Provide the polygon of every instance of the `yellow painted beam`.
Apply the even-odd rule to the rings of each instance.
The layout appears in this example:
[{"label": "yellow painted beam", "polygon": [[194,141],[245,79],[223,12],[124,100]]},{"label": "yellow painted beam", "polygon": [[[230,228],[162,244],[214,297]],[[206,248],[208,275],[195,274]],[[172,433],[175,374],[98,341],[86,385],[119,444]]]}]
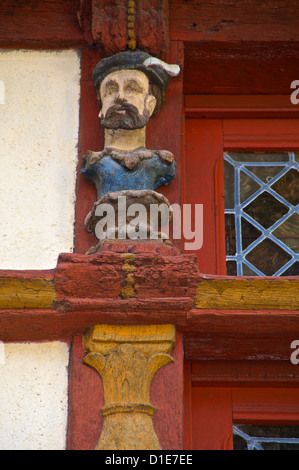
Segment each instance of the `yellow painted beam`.
[{"label": "yellow painted beam", "polygon": [[247,279],[205,279],[201,280],[197,288],[195,303],[195,307],[199,309],[216,309],[271,310],[299,310],[299,280],[295,279]]},{"label": "yellow painted beam", "polygon": [[32,278],[28,279],[20,278],[14,278],[0,277],[0,309],[32,308],[44,309],[52,307],[56,299],[55,287],[53,279],[39,278]]}]

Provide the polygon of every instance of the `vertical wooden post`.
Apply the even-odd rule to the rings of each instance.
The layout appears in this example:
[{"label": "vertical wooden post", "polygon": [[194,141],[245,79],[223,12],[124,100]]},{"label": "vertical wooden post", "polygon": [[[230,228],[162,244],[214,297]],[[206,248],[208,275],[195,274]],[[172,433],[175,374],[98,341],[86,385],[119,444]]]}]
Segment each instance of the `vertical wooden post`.
[{"label": "vertical wooden post", "polygon": [[[68,435],[68,450],[92,450],[96,447],[103,425],[103,418],[101,410],[105,404],[103,386],[100,376],[84,364],[85,352],[83,348],[81,335],[76,335],[73,339],[70,362],[69,375],[69,412]],[[181,334],[176,333],[176,344],[171,354],[175,362],[159,370],[153,378],[151,388],[151,403],[159,411],[153,415],[153,425],[162,450],[178,450],[183,449],[183,385],[184,363],[183,339]]]}]

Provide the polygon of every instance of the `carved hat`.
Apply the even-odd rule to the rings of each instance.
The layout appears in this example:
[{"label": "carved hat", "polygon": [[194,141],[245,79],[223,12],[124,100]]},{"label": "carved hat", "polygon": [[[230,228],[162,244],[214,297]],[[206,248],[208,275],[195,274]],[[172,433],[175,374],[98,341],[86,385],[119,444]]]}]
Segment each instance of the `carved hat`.
[{"label": "carved hat", "polygon": [[99,92],[100,86],[105,77],[109,75],[110,73],[121,70],[138,70],[142,72],[147,76],[152,87],[152,92],[155,96],[157,100],[157,104],[154,114],[162,106],[166,90],[171,76],[175,76],[179,74],[180,68],[176,65],[169,65],[157,59],[142,51],[127,51],[125,52],[121,52],[109,57],[105,58],[98,62],[98,63],[94,69],[92,76],[93,83],[98,93]]}]

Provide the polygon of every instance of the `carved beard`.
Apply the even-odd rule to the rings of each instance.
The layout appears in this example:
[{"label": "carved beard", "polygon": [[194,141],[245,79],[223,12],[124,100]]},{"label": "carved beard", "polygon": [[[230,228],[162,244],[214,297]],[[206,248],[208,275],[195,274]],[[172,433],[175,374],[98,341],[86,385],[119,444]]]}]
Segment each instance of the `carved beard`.
[{"label": "carved beard", "polygon": [[148,124],[150,116],[148,112],[145,108],[142,115],[138,111],[137,107],[129,103],[124,103],[121,105],[113,105],[107,110],[106,115],[101,118],[101,124],[104,128],[116,130],[117,129],[123,129],[127,130],[140,129],[144,127]]}]

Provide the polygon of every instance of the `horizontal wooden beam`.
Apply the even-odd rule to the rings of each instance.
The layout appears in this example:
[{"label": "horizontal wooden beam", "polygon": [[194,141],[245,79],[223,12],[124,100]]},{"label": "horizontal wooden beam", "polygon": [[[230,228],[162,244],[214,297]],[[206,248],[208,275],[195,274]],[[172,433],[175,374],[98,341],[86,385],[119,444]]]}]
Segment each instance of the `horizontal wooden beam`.
[{"label": "horizontal wooden beam", "polygon": [[78,47],[86,45],[87,41],[84,36],[83,25],[83,14],[81,6],[81,19],[82,27],[80,27],[78,19],[78,14],[80,10],[80,0],[66,0],[60,1],[56,0],[38,1],[24,1],[5,0],[1,1],[0,18],[1,29],[0,42],[0,48],[57,48]]},{"label": "horizontal wooden beam", "polygon": [[299,279],[294,279],[246,278],[230,278],[208,279],[209,278],[200,280],[198,285],[195,303],[196,308],[203,309],[226,309],[259,310],[269,309],[278,310],[299,310]]},{"label": "horizontal wooden beam", "polygon": [[233,386],[244,385],[249,384],[258,386],[261,385],[271,385],[282,386],[287,383],[298,386],[299,382],[299,368],[290,361],[255,361],[253,364],[252,361],[235,360],[229,361],[218,360],[214,361],[199,361],[192,361],[192,382],[195,384],[206,384],[216,385],[220,383]]},{"label": "horizontal wooden beam", "polygon": [[242,41],[291,41],[299,41],[299,12],[297,0],[275,0],[263,0],[262,9],[260,0],[244,0],[237,5],[230,0],[171,0],[170,17],[170,31],[171,39],[179,39],[185,41],[227,41],[231,42]]},{"label": "horizontal wooden beam", "polygon": [[186,118],[194,118],[192,119],[205,118],[219,119],[226,118],[278,118],[282,117],[287,118],[299,118],[299,106],[295,106],[291,103],[290,96],[286,95],[266,95],[262,96],[258,95],[187,95],[185,98],[185,114]]},{"label": "horizontal wooden beam", "polygon": [[26,278],[0,277],[0,309],[22,309],[26,308],[39,309],[46,309],[52,307],[56,299],[55,287],[53,278]]},{"label": "horizontal wooden beam", "polygon": [[[194,255],[175,255],[140,252],[128,254],[105,252],[89,257],[73,254],[61,255],[56,270],[36,272],[0,271],[0,341],[36,341],[65,339],[85,332],[94,324],[119,325],[157,325],[170,324],[175,326],[178,333],[184,337],[186,359],[257,360],[290,360],[290,344],[299,337],[299,278],[236,278],[220,276],[204,276],[199,273]],[[124,267],[129,260],[134,268],[134,297],[124,297],[122,293],[126,278]]]},{"label": "horizontal wooden beam", "polygon": [[263,41],[260,34],[256,37],[261,41],[233,41],[229,39],[222,42],[218,40],[216,36],[211,35],[208,41],[184,42],[184,95],[191,95],[275,95],[286,95],[289,99],[292,91],[291,84],[297,78],[298,72],[297,67],[299,56],[299,41],[290,42],[286,39],[281,42],[276,41]]},{"label": "horizontal wooden beam", "polygon": [[223,122],[223,132],[224,146],[225,150],[238,151],[244,149],[248,152],[251,148],[254,151],[268,152],[272,150],[276,152],[279,151],[284,152],[288,151],[296,153],[299,149],[299,119],[245,119],[225,119]]}]

